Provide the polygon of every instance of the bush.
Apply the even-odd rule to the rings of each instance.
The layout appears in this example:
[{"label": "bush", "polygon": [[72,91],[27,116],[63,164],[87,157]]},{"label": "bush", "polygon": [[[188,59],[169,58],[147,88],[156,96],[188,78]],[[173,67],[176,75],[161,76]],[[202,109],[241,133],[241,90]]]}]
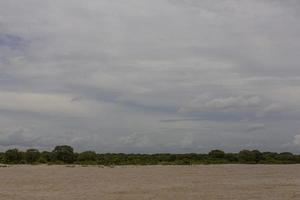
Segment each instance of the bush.
[{"label": "bush", "polygon": [[277,155],[277,159],[283,162],[288,163],[292,163],[296,162],[296,158],[292,153],[288,152],[283,152]]},{"label": "bush", "polygon": [[254,161],[257,163],[258,163],[263,159],[263,155],[260,151],[256,150],[253,150],[252,153],[254,157]]},{"label": "bush", "polygon": [[54,157],[51,152],[46,151],[42,151],[44,152],[40,153],[40,157],[39,160],[43,162],[41,163],[46,163],[51,162],[51,161],[53,158]]},{"label": "bush", "polygon": [[255,156],[251,151],[247,150],[243,150],[239,152],[238,157],[240,163],[253,163],[257,162],[255,160]]},{"label": "bush", "polygon": [[75,153],[72,147],[65,145],[56,146],[52,152],[44,151],[40,153],[37,149],[29,149],[25,152],[20,151],[17,149],[12,149],[8,150],[4,153],[0,153],[0,163],[17,164],[36,164],[43,163],[51,165],[52,164],[68,164],[75,163],[83,165],[104,165],[108,166],[119,165],[181,165],[204,164],[216,164],[239,163],[249,163],[254,164],[258,163],[265,164],[287,164],[300,163],[300,155],[293,155],[292,153],[286,152],[281,153],[265,152],[261,153],[260,151],[256,150],[251,151],[247,150],[243,150],[238,153],[226,153],[221,150],[213,150],[207,154],[198,154],[194,153],[184,154],[172,154],[168,153],[148,154],[134,154],[114,153],[98,154],[93,151],[87,151],[80,153]]},{"label": "bush", "polygon": [[59,161],[63,162],[64,163],[73,163],[74,161],[74,151],[72,147],[67,145],[63,145],[61,146],[56,146],[52,152],[52,161],[56,162]]},{"label": "bush", "polygon": [[4,163],[5,161],[5,157],[4,153],[0,153],[0,163]]},{"label": "bush", "polygon": [[93,151],[87,151],[80,153],[78,156],[77,161],[81,162],[92,161],[97,161],[97,154]]},{"label": "bush", "polygon": [[228,153],[225,155],[225,159],[230,162],[235,163],[237,163],[239,159],[238,160],[238,155],[233,153]]},{"label": "bush", "polygon": [[4,161],[7,163],[14,164],[18,164],[22,159],[22,153],[17,149],[9,149],[11,150],[7,150],[4,155]]},{"label": "bush", "polygon": [[210,151],[208,155],[212,158],[215,159],[221,159],[225,158],[225,152],[221,150],[213,150],[211,151]]},{"label": "bush", "polygon": [[36,149],[28,149],[25,154],[25,159],[27,162],[32,164],[33,163],[37,162],[39,160],[40,156],[40,152]]}]

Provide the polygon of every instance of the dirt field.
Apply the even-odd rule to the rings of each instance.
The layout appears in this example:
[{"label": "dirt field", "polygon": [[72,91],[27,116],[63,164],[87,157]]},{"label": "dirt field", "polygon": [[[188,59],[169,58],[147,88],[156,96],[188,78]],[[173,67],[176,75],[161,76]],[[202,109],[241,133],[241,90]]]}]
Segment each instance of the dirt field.
[{"label": "dirt field", "polygon": [[111,168],[107,167],[86,167],[78,166],[74,167],[58,166],[13,166],[5,168],[0,168],[0,199],[5,200],[120,200],[139,200],[143,199],[172,200],[176,199],[193,200],[255,200],[259,199],[264,200],[281,200],[300,199],[300,165],[213,165],[207,166],[201,165],[199,166],[129,166]]}]

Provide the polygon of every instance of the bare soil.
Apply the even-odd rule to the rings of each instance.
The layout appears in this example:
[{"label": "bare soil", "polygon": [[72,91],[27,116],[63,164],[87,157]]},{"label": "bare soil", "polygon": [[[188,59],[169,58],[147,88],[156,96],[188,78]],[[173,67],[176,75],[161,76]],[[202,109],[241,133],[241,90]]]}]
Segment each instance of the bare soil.
[{"label": "bare soil", "polygon": [[202,200],[300,200],[300,165],[210,165],[188,166],[120,166],[114,168],[93,166],[88,167],[78,166],[51,166],[40,165],[36,166],[12,166],[0,168],[0,199],[3,200],[145,200],[143,199],[152,200]]}]

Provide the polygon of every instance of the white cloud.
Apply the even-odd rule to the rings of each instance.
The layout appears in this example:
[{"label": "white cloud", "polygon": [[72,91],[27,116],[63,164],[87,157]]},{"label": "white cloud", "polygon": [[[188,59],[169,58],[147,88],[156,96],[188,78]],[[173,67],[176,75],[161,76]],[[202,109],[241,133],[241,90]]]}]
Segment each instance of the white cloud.
[{"label": "white cloud", "polygon": [[259,97],[255,96],[253,97],[248,97],[250,98],[244,97],[234,97],[224,98],[214,99],[210,101],[205,103],[205,107],[207,108],[218,109],[224,109],[232,107],[248,107],[257,106],[260,104],[261,100]]},{"label": "white cloud", "polygon": [[266,128],[265,125],[265,124],[258,123],[256,124],[248,125],[246,129],[246,132],[252,132],[256,131],[263,130]]},{"label": "white cloud", "polygon": [[73,98],[72,95],[58,94],[33,93],[16,92],[0,92],[0,109],[5,110],[34,112],[42,114],[58,114],[56,115],[62,114],[78,116],[85,115],[89,114],[89,115],[93,114],[93,111],[100,110],[101,106],[96,104],[95,102],[76,101],[72,101]]},{"label": "white cloud", "polygon": [[293,144],[297,146],[300,146],[300,135],[295,135],[294,138]]},{"label": "white cloud", "polygon": [[248,96],[250,97],[242,96],[236,96],[238,97],[233,96],[233,97],[220,98],[216,98],[207,100],[206,97],[202,98],[203,97],[197,98],[196,98],[190,102],[186,105],[180,108],[179,112],[191,112],[212,111],[234,110],[235,110],[260,107],[262,102],[261,98],[257,96]]},{"label": "white cloud", "polygon": [[[238,146],[246,143],[245,138],[255,141],[255,137],[262,141],[267,149],[287,142],[286,135],[293,137],[300,116],[299,93],[300,79],[299,56],[300,42],[299,3],[283,1],[272,2],[256,0],[246,2],[231,0],[227,1],[217,0],[218,2],[189,0],[184,1],[170,0],[153,1],[145,0],[114,1],[108,0],[89,0],[85,2],[78,0],[25,0],[23,4],[16,0],[0,1],[0,122],[1,128],[10,132],[16,127],[26,130],[33,123],[38,129],[29,129],[37,136],[43,136],[53,143],[58,142],[72,141],[72,136],[64,137],[65,132],[70,131],[77,134],[75,138],[76,145],[84,147],[86,143],[108,143],[112,146],[120,143],[119,138],[125,138],[122,145],[128,149],[130,145],[126,143],[126,137],[134,132],[143,133],[137,140],[134,134],[127,138],[127,142],[136,140],[140,145],[155,149],[170,150],[201,146],[203,140],[207,147],[219,145],[222,133],[227,141],[234,141]],[[270,124],[272,128],[264,129],[264,134],[258,136],[254,130],[263,130],[263,124]],[[209,129],[203,130],[200,124],[206,127],[207,123],[211,125]],[[176,119],[171,123],[162,123],[169,119]],[[165,137],[158,141],[154,137]],[[98,149],[103,150],[103,145],[99,145]],[[59,119],[54,121],[53,116]]]}]

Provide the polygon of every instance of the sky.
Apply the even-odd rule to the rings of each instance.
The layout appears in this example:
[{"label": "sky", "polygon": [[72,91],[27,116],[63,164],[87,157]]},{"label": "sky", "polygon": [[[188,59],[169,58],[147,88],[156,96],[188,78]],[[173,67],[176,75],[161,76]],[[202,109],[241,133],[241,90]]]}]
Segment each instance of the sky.
[{"label": "sky", "polygon": [[15,147],[23,149],[32,148],[51,150],[54,146],[64,144],[72,145],[76,151],[94,150],[98,152],[152,153],[163,152],[177,153],[196,152],[207,152],[213,149],[222,149],[228,152],[235,152],[245,149],[258,149],[262,151],[289,151],[300,154],[300,2],[296,0],[254,0],[248,1],[230,0],[69,0],[0,0],[0,151]]}]

